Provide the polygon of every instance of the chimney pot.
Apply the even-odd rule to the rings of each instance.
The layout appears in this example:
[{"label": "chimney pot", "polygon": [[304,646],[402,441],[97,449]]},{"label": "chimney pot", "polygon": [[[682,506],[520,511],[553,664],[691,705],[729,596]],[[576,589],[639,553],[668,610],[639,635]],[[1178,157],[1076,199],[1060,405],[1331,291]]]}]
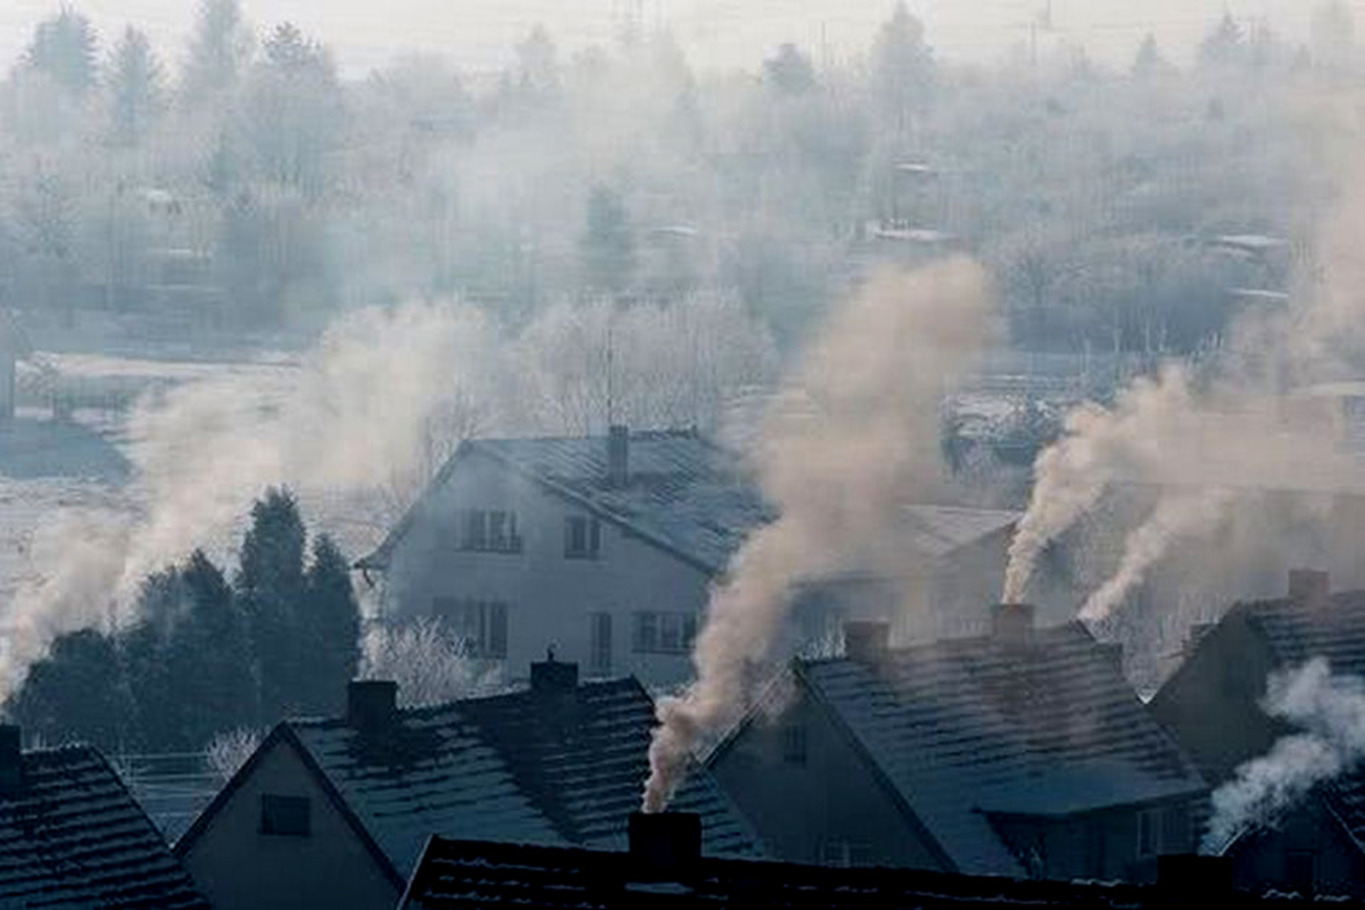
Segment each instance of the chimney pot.
[{"label": "chimney pot", "polygon": [[1027,648],[1032,644],[1036,609],[1032,604],[999,604],[992,608],[992,637],[997,643],[1010,648]]},{"label": "chimney pot", "polygon": [[672,812],[647,813],[635,812],[629,816],[629,855],[636,870],[642,871],[647,879],[677,881],[693,872],[701,857],[702,827],[700,815],[694,813]]},{"label": "chimney pot", "polygon": [[629,483],[629,459],[630,437],[629,427],[623,425],[613,425],[609,428],[608,443],[608,483],[614,487],[626,487]]},{"label": "chimney pot", "polygon": [[890,627],[888,623],[875,621],[848,621],[844,625],[845,654],[847,658],[865,664],[874,665],[883,661],[889,650],[889,641]]},{"label": "chimney pot", "polygon": [[16,795],[23,789],[23,764],[21,727],[11,724],[0,724],[0,797],[8,797]]},{"label": "chimney pot", "polygon": [[1315,609],[1327,606],[1330,602],[1330,576],[1328,572],[1308,569],[1294,569],[1289,572],[1288,591],[1289,599],[1297,605]]},{"label": "chimney pot", "polygon": [[397,713],[397,697],[398,683],[390,680],[356,680],[348,684],[347,721],[351,727],[367,732],[382,730],[395,720]]},{"label": "chimney pot", "polygon": [[546,661],[531,663],[531,690],[536,693],[559,693],[576,691],[578,683],[578,664],[573,662],[561,662],[554,659],[552,654]]}]

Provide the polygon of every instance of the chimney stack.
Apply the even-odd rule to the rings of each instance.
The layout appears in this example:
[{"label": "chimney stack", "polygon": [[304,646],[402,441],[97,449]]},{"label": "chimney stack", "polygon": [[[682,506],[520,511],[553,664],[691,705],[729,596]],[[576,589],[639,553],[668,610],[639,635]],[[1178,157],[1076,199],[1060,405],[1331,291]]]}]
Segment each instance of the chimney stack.
[{"label": "chimney stack", "polygon": [[366,733],[382,731],[395,721],[397,714],[396,700],[398,684],[390,680],[356,680],[348,684],[347,722],[351,727]]},{"label": "chimney stack", "polygon": [[1005,647],[1013,649],[1025,649],[1032,645],[1036,608],[1029,604],[999,604],[992,608],[992,637],[996,642]]},{"label": "chimney stack", "polygon": [[700,815],[694,813],[672,812],[647,813],[634,812],[630,815],[628,825],[630,858],[634,869],[641,873],[644,880],[663,881],[678,881],[691,876],[695,871],[701,857],[702,827]]},{"label": "chimney stack", "polygon": [[13,797],[22,791],[24,783],[21,727],[11,724],[0,724],[0,798]]},{"label": "chimney stack", "polygon": [[608,443],[608,483],[614,487],[624,487],[629,485],[629,458],[630,436],[629,427],[622,425],[613,425],[609,428]]},{"label": "chimney stack", "polygon": [[531,667],[531,690],[536,694],[569,693],[576,691],[578,683],[578,664],[573,662],[559,662],[555,658],[552,650],[547,656],[547,660],[542,662],[532,662]]},{"label": "chimney stack", "polygon": [[843,628],[846,657],[859,663],[873,665],[881,663],[886,657],[889,650],[889,639],[890,627],[888,623],[875,621],[846,621]]},{"label": "chimney stack", "polygon": [[1294,569],[1289,572],[1288,589],[1289,598],[1295,605],[1313,609],[1323,608],[1330,604],[1331,591],[1329,572],[1307,569]]}]

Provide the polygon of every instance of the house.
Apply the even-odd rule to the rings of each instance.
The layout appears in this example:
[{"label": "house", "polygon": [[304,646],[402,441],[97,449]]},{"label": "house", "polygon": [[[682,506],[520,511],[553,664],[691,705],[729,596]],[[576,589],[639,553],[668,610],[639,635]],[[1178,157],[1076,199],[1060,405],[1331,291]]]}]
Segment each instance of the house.
[{"label": "house", "polygon": [[[175,846],[175,851],[216,910],[283,907],[373,908],[394,906],[428,836],[611,849],[625,844],[627,816],[639,805],[655,712],[651,699],[634,678],[579,684],[575,665],[547,660],[534,666],[529,689],[420,709],[397,709],[395,683],[372,681],[351,684],[346,717],[280,723]],[[737,813],[703,771],[681,796],[681,804],[702,816],[708,853],[746,855],[761,852]]]},{"label": "house", "polygon": [[475,908],[516,907],[525,910],[613,910],[638,907],[844,910],[886,908],[909,910],[978,910],[982,908],[1085,908],[1089,910],[1137,910],[1199,906],[1225,908],[1282,907],[1308,904],[1303,898],[1263,898],[1232,889],[1226,863],[1210,857],[1164,856],[1155,886],[1090,882],[1044,882],[889,868],[834,869],[786,863],[698,857],[695,847],[695,824],[684,814],[633,817],[629,850],[610,852],[565,848],[432,839],[427,845],[398,910],[471,910]]},{"label": "house", "polygon": [[0,908],[177,908],[209,910],[206,902],[120,779],[119,775],[95,748],[83,746],[21,751],[21,731],[16,726],[0,726]]},{"label": "house", "polygon": [[[690,649],[714,580],[723,573],[749,532],[776,517],[736,456],[691,431],[633,432],[615,426],[607,437],[473,440],[463,444],[377,550],[356,564],[369,582],[383,581],[383,606],[388,618],[437,615],[471,655],[503,668],[528,666],[550,644],[594,678],[631,673],[649,685],[673,685],[691,678]],[[930,576],[947,613],[954,607],[946,594],[955,586],[973,595],[1001,572],[1014,514],[918,505],[907,509],[905,572]],[[863,578],[849,578],[847,587],[888,617],[900,607]],[[825,595],[825,609],[837,603]]]},{"label": "house", "polygon": [[1193,851],[1196,822],[1208,794],[1204,783],[1170,736],[1151,718],[1124,678],[1118,649],[1095,641],[1081,623],[1035,629],[1031,606],[996,607],[990,633],[892,649],[885,624],[851,623],[845,630],[845,657],[794,661],[789,672],[712,753],[708,765],[775,857],[802,864],[901,866],[967,874],[1053,879],[1094,878],[1142,880],[1153,872],[1158,855]]},{"label": "house", "polygon": [[[1227,782],[1242,763],[1267,753],[1278,738],[1295,731],[1267,715],[1261,706],[1271,673],[1298,667],[1316,657],[1327,658],[1334,673],[1365,677],[1365,591],[1331,594],[1329,576],[1324,572],[1296,570],[1289,573],[1288,596],[1277,599],[1238,603],[1214,625],[1195,627],[1181,666],[1154,697],[1150,709],[1182,744],[1186,752],[1213,787]],[[1330,893],[1365,893],[1365,773],[1356,772],[1320,786],[1274,826],[1242,832],[1220,849],[1235,860],[1237,879],[1249,885]]]}]

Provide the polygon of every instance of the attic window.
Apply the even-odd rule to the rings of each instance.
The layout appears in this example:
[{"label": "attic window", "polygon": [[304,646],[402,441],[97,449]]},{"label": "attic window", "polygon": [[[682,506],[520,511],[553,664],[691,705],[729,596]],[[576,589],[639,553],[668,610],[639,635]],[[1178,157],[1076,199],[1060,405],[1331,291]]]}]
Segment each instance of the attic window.
[{"label": "attic window", "polygon": [[508,553],[522,553],[522,540],[518,531],[517,515],[514,511],[471,509],[457,511],[458,549],[466,551]]},{"label": "attic window", "polygon": [[805,766],[807,762],[808,746],[808,737],[806,725],[800,723],[790,723],[783,727],[782,732],[783,760],[788,765]]},{"label": "attic window", "polygon": [[266,835],[300,837],[309,837],[311,832],[310,802],[307,797],[263,794],[261,798],[260,834]]},{"label": "attic window", "polygon": [[597,559],[600,553],[601,535],[600,521],[595,517],[571,516],[565,519],[565,533],[564,552],[565,558],[576,559]]}]

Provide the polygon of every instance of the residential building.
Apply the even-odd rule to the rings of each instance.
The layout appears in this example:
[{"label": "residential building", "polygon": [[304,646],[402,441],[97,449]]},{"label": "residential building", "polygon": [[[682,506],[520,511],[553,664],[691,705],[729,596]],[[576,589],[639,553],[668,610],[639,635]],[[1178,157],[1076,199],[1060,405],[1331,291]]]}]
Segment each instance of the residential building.
[{"label": "residential building", "polygon": [[[1278,738],[1298,731],[1267,714],[1263,707],[1269,677],[1275,672],[1295,669],[1315,658],[1326,658],[1334,674],[1365,677],[1365,591],[1332,594],[1328,573],[1298,569],[1289,573],[1288,597],[1235,604],[1216,624],[1195,628],[1182,664],[1150,703],[1153,713],[1179,740],[1187,753],[1213,787],[1229,781],[1243,763],[1268,753]],[[1320,785],[1284,816],[1235,834],[1228,843],[1215,846],[1234,859],[1238,880],[1250,886],[1330,893],[1365,894],[1365,773],[1353,772]]]},{"label": "residential building", "polygon": [[516,907],[520,910],[614,910],[640,907],[844,910],[886,908],[905,910],[978,910],[982,908],[1086,908],[1090,910],[1151,910],[1198,906],[1223,908],[1292,907],[1309,903],[1292,897],[1262,898],[1232,889],[1226,863],[1214,857],[1163,856],[1157,884],[1145,886],[1095,882],[1048,882],[888,868],[835,869],[794,864],[697,857],[695,821],[676,813],[633,817],[629,850],[612,852],[433,838],[427,845],[398,910],[471,910],[475,908]]},{"label": "residential building", "polygon": [[118,774],[97,750],[84,746],[22,751],[20,728],[0,725],[0,908],[155,908],[167,910],[209,910],[206,902],[120,779]]},{"label": "residential building", "polygon": [[[391,619],[435,614],[470,655],[501,667],[524,668],[550,645],[593,677],[632,674],[649,685],[673,685],[691,678],[690,651],[711,587],[750,532],[776,516],[736,456],[689,431],[635,432],[616,426],[607,437],[475,440],[463,444],[381,546],[356,564],[367,580],[383,584],[384,613]],[[853,576],[808,587],[809,602],[821,605],[803,612],[812,634],[827,626],[827,615],[922,615],[903,603],[903,588],[932,592],[944,615],[960,614],[959,600],[998,592],[1014,513],[931,506],[906,506],[904,573],[924,581],[912,586]],[[834,588],[849,596],[829,597]]]},{"label": "residential building", "polygon": [[[579,684],[575,665],[549,661],[535,665],[529,690],[400,711],[393,682],[352,683],[346,717],[280,723],[175,846],[176,853],[217,910],[300,907],[367,908],[394,906],[428,836],[613,849],[626,843],[626,818],[640,801],[655,710],[650,697],[634,678]],[[753,837],[708,775],[701,771],[680,795],[680,804],[703,817],[708,853],[746,855],[761,852]]]},{"label": "residential building", "polygon": [[1055,879],[1092,878],[1142,880],[1153,875],[1158,855],[1191,852],[1208,790],[1197,772],[1142,705],[1123,676],[1119,650],[1096,641],[1081,623],[1035,629],[1031,606],[996,607],[990,634],[892,648],[885,624],[853,623],[847,629],[845,657],[794,661],[788,673],[713,752],[708,765],[775,857],[803,864],[900,866],[966,874]]}]

